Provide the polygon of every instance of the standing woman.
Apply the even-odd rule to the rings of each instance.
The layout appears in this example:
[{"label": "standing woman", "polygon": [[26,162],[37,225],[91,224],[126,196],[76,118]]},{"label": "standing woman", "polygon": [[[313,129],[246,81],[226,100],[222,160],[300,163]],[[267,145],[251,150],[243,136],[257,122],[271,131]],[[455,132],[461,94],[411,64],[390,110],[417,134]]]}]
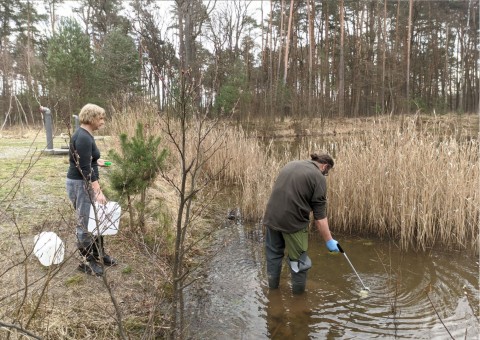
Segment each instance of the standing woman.
[{"label": "standing woman", "polygon": [[100,158],[100,152],[96,144],[93,136],[93,132],[103,127],[105,123],[105,110],[97,105],[91,104],[86,104],[81,110],[79,116],[80,127],[73,134],[70,141],[69,166],[66,183],[67,192],[68,196],[76,211],[77,218],[76,233],[78,250],[83,258],[83,262],[79,266],[79,270],[90,274],[99,276],[103,275],[103,265],[110,266],[117,264],[116,260],[105,254],[103,243],[103,236],[95,236],[88,232],[88,225],[90,210],[90,206],[96,202],[100,204],[106,204],[106,199],[100,187],[98,166],[105,166],[105,161]]}]

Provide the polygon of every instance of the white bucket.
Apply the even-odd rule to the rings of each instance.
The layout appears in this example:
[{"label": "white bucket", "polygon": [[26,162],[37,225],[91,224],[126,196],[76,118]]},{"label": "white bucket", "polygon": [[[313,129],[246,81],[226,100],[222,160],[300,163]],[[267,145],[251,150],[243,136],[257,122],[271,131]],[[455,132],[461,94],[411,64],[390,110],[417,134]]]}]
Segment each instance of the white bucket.
[{"label": "white bucket", "polygon": [[39,259],[40,263],[45,266],[49,266],[53,264],[58,264],[62,262],[64,258],[65,248],[63,243],[61,239],[53,232],[43,232],[38,235],[34,235],[34,248],[33,252],[35,256]]},{"label": "white bucket", "polygon": [[[120,205],[116,202],[107,202],[107,205],[102,205],[95,202],[95,208],[91,204],[90,213],[88,227],[88,231],[96,235],[113,235],[117,234],[119,228],[119,224],[121,215],[121,209]],[[97,219],[95,217],[95,211],[96,209]]]}]

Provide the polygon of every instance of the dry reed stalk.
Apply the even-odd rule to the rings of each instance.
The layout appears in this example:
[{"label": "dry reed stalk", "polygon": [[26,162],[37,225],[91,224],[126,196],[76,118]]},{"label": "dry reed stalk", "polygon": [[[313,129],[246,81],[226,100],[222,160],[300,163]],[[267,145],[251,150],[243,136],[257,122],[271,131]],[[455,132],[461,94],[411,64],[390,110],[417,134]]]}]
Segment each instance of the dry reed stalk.
[{"label": "dry reed stalk", "polygon": [[336,167],[329,184],[329,216],[334,230],[349,233],[373,234],[398,240],[404,249],[410,248],[423,250],[436,245],[454,248],[478,250],[478,209],[480,205],[477,189],[479,185],[479,172],[477,154],[478,142],[474,140],[467,142],[459,142],[453,137],[437,135],[428,131],[429,126],[418,127],[414,119],[396,127],[390,127],[385,131],[373,129],[360,140],[352,137],[339,143]]},{"label": "dry reed stalk", "polygon": [[231,157],[232,161],[226,170],[224,179],[226,183],[239,184],[241,188],[241,195],[239,202],[242,213],[242,217],[247,220],[255,220],[262,216],[265,204],[268,199],[269,192],[275,178],[281,166],[290,158],[290,154],[286,153],[275,157],[272,155],[271,144],[265,148],[260,143],[258,139],[255,135],[249,136],[240,128],[232,128],[229,132],[229,141],[227,146],[224,150],[228,155],[217,155],[220,157],[225,156]]}]

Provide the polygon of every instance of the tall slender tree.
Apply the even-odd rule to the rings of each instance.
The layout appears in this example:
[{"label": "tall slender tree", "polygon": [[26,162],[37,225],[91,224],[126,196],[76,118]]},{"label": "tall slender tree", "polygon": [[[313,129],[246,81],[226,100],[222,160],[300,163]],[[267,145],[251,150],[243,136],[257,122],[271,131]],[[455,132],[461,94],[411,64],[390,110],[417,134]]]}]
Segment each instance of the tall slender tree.
[{"label": "tall slender tree", "polygon": [[408,29],[406,41],[406,73],[405,77],[406,87],[405,91],[406,95],[406,101],[407,109],[408,111],[410,99],[410,72],[411,50],[411,45],[413,25],[413,0],[409,0],[408,23]]},{"label": "tall slender tree", "polygon": [[49,79],[48,87],[52,98],[60,102],[60,109],[69,117],[70,113],[78,111],[82,105],[89,101],[95,101],[95,95],[93,77],[93,62],[89,39],[80,26],[75,20],[66,18],[62,21],[59,30],[58,34],[49,41],[47,60],[46,59]]},{"label": "tall slender tree", "polygon": [[312,102],[314,94],[314,84],[315,80],[314,67],[314,62],[316,59],[315,53],[316,49],[315,37],[314,33],[315,13],[315,4],[314,0],[307,0],[308,26],[308,44],[309,48],[308,55],[308,99],[307,110],[309,114],[311,114],[312,106]]},{"label": "tall slender tree", "polygon": [[287,33],[285,46],[284,61],[284,69],[283,80],[283,84],[286,85],[287,81],[288,70],[289,62],[290,40],[291,40],[292,30],[294,12],[294,0],[291,0],[289,8],[289,16],[287,29]]},{"label": "tall slender tree", "polygon": [[125,100],[140,92],[140,85],[138,81],[138,74],[140,66],[138,51],[132,38],[119,30],[112,30],[105,38],[102,46],[96,55],[96,67],[95,82],[99,87],[97,93],[102,93],[103,97],[111,100],[120,99],[116,104],[122,106],[117,108],[121,110],[126,109],[126,104]]},{"label": "tall slender tree", "polygon": [[344,1],[340,0],[339,5],[339,14],[340,22],[339,20],[340,32],[339,54],[338,77],[337,85],[338,105],[338,115],[342,118],[345,114],[345,101],[344,103],[345,95],[345,89],[344,76],[345,66],[344,61],[345,63],[344,52],[344,25],[345,27],[344,18]]}]

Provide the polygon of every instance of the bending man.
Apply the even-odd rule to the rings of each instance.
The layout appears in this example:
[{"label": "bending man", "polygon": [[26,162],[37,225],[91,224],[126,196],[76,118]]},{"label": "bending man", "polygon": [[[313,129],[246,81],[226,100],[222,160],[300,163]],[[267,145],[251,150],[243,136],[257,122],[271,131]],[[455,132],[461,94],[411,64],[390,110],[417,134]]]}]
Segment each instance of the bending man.
[{"label": "bending man", "polygon": [[311,265],[311,261],[307,255],[308,245],[308,227],[312,210],[316,228],[326,243],[328,250],[338,252],[338,242],[332,238],[326,215],[326,197],[327,189],[325,177],[334,166],[334,161],[329,155],[312,153],[311,160],[302,160],[290,162],[281,169],[273,187],[266,209],[263,222],[266,227],[266,249],[267,269],[269,288],[273,289],[278,288],[285,248],[287,249],[291,272],[292,292],[297,295],[305,291],[307,272]]}]

